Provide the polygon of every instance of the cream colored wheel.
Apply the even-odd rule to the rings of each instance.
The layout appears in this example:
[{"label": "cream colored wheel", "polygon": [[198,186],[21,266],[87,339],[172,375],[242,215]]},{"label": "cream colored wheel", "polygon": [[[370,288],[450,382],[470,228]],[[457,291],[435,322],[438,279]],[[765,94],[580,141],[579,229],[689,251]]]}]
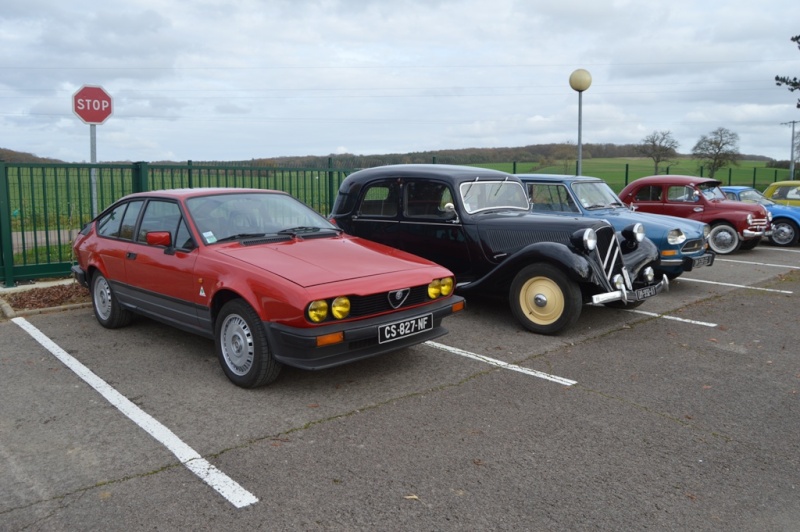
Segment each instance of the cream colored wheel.
[{"label": "cream colored wheel", "polygon": [[517,319],[527,330],[541,334],[555,334],[575,323],[581,313],[582,299],[579,287],[551,264],[535,264],[523,268],[515,277],[509,294],[512,311]]}]

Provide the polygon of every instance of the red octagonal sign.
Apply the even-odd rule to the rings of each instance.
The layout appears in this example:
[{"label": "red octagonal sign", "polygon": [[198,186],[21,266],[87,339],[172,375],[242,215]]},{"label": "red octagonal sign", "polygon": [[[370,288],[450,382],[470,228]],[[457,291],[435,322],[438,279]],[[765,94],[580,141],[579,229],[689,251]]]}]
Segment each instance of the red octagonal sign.
[{"label": "red octagonal sign", "polygon": [[100,86],[83,85],[73,96],[73,112],[84,122],[88,124],[101,124],[105,122],[112,113],[113,108],[111,96]]}]

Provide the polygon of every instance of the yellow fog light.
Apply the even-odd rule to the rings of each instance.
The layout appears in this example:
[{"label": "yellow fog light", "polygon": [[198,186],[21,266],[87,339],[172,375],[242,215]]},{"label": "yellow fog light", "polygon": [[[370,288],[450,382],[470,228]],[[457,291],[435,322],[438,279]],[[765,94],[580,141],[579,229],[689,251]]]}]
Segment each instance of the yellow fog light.
[{"label": "yellow fog light", "polygon": [[451,294],[453,290],[454,284],[453,278],[449,277],[441,279],[440,289],[442,296],[446,296]]},{"label": "yellow fog light", "polygon": [[349,315],[351,307],[349,298],[343,296],[341,297],[337,297],[333,302],[331,306],[331,311],[334,318],[339,319],[344,319]]},{"label": "yellow fog light", "polygon": [[327,317],[328,313],[328,303],[324,300],[318,300],[314,301],[309,305],[307,313],[309,318],[312,322],[317,323],[324,321]]},{"label": "yellow fog light", "polygon": [[428,284],[428,295],[431,299],[435,299],[439,297],[442,293],[441,288],[441,280],[437,279]]}]

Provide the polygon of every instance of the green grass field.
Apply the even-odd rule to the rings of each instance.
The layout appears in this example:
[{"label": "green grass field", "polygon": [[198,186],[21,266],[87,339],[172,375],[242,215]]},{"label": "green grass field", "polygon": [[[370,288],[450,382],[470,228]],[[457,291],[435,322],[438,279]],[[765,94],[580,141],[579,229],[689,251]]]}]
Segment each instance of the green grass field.
[{"label": "green grass field", "polygon": [[[654,164],[650,158],[597,158],[595,159],[584,159],[582,163],[582,171],[584,175],[602,178],[618,193],[627,183],[636,179],[654,174]],[[763,161],[742,160],[738,166],[720,169],[714,177],[726,184],[752,186],[763,191],[771,182],[789,179],[789,172],[785,169],[766,168]],[[564,164],[538,168],[535,163],[525,162],[516,162],[516,173],[535,173],[574,174],[576,164],[572,161],[567,172]],[[683,159],[668,167],[663,165],[659,166],[659,173],[681,174],[697,176],[701,175],[697,161],[690,159]],[[495,169],[510,173],[514,172],[515,163],[478,164],[474,166]],[[707,176],[707,172],[701,174]]]}]

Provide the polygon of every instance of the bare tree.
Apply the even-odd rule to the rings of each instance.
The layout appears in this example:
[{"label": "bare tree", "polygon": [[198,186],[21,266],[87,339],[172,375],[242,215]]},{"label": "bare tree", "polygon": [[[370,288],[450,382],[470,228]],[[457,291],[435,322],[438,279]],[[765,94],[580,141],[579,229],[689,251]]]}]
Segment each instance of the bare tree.
[{"label": "bare tree", "polygon": [[653,133],[646,136],[637,147],[637,151],[643,155],[650,158],[654,161],[654,174],[658,176],[659,170],[659,165],[670,161],[677,156],[677,149],[679,144],[672,136],[671,131],[654,131]]},{"label": "bare tree", "polygon": [[564,143],[556,146],[552,154],[553,158],[559,161],[562,166],[562,174],[569,175],[573,174],[577,158],[577,146],[570,141]]},{"label": "bare tree", "polygon": [[[777,86],[787,85],[788,90],[792,92],[796,90],[800,90],[800,80],[796,77],[790,78],[787,76],[776,76],[775,79]],[[800,47],[800,34],[789,39],[793,42],[797,43],[799,49]],[[797,108],[800,108],[800,99],[798,99]]]},{"label": "bare tree", "polygon": [[699,160],[700,164],[708,168],[708,177],[713,178],[715,173],[721,168],[731,164],[738,165],[738,160],[740,156],[738,145],[739,135],[723,127],[719,127],[707,135],[702,135],[692,150],[693,157]]}]

